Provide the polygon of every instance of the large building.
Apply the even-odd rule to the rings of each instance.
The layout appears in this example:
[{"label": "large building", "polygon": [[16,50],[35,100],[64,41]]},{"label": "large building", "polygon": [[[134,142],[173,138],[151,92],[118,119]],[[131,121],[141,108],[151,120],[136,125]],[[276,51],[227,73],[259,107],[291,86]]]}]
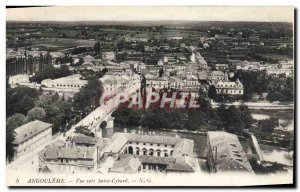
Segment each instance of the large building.
[{"label": "large building", "polygon": [[115,133],[111,141],[108,145],[104,147],[101,153],[104,155],[112,157],[104,160],[99,166],[99,172],[105,172],[116,171],[116,168],[121,171],[120,164],[122,164],[124,168],[130,165],[130,161],[126,161],[123,159],[136,158],[132,161],[138,162],[134,165],[141,165],[137,167],[132,167],[136,172],[140,171],[145,172],[194,172],[196,169],[196,159],[194,158],[193,151],[194,142],[192,140],[186,139],[163,136],[143,135],[138,134],[122,133]]},{"label": "large building", "polygon": [[106,174],[111,172],[118,173],[124,173],[153,172],[157,173],[178,172],[195,172],[197,169],[197,162],[193,153],[194,141],[187,139],[163,136],[147,135],[128,133],[116,133],[110,138],[103,138],[78,135],[74,136],[66,142],[60,141],[48,146],[42,151],[39,154],[40,164],[40,171],[57,172],[93,172]]},{"label": "large building", "polygon": [[122,91],[126,90],[130,92],[135,91],[140,88],[140,80],[141,82],[140,76],[130,71],[124,72],[123,70],[121,73],[113,72],[108,72],[103,76],[105,77],[100,78],[101,83],[102,81],[103,90],[109,95],[113,95],[121,91]]},{"label": "large building", "polygon": [[29,152],[34,150],[39,147],[43,144],[51,140],[52,140],[52,124],[41,122],[43,121],[36,120],[31,122],[30,122],[19,127],[15,129],[15,139],[13,142],[15,150],[15,158],[17,158]]},{"label": "large building", "polygon": [[216,90],[217,94],[224,95],[235,95],[240,96],[238,95],[243,95],[244,91],[244,88],[242,83],[237,78],[235,82],[228,80],[228,76],[226,72],[225,74],[225,79],[223,80],[217,81],[217,83],[215,85]]},{"label": "large building", "polygon": [[56,79],[46,79],[41,82],[41,85],[44,89],[51,90],[59,92],[77,92],[79,91],[81,87],[85,86],[87,84],[87,80],[82,80],[81,78],[83,77],[79,74],[74,74],[76,75],[71,75],[69,76]]},{"label": "large building", "polygon": [[160,77],[150,76],[146,76],[146,86],[149,88],[153,88],[158,90],[161,89],[169,88],[169,78],[166,76]]},{"label": "large building", "polygon": [[236,135],[225,132],[219,131],[209,131],[207,134],[207,146],[206,150],[207,154],[207,160],[210,173],[211,172],[234,172],[238,171],[245,172],[253,172],[252,168],[242,147]]}]

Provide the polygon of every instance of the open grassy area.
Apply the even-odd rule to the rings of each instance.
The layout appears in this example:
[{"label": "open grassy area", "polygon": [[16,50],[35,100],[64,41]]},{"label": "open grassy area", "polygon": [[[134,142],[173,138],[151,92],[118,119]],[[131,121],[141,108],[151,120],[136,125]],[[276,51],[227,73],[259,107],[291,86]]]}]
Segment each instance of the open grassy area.
[{"label": "open grassy area", "polygon": [[33,47],[38,46],[46,46],[50,48],[55,48],[58,50],[62,49],[71,48],[76,46],[78,47],[80,46],[93,47],[97,40],[86,39],[82,39],[64,38],[47,38],[43,39],[37,39],[31,42],[33,46]]}]

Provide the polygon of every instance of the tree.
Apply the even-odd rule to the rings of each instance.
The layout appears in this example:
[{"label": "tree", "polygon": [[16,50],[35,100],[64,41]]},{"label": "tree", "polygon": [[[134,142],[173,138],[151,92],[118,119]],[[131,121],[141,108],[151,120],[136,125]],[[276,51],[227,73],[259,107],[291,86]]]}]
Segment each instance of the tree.
[{"label": "tree", "polygon": [[271,136],[274,131],[274,128],[278,126],[279,126],[279,120],[275,118],[271,117],[273,118],[267,119],[266,119],[258,121],[257,126],[258,127],[254,128],[254,133],[258,138],[263,139],[270,139]]},{"label": "tree", "polygon": [[107,122],[106,121],[102,121],[99,127],[102,129],[105,129],[107,126]]},{"label": "tree", "polygon": [[7,128],[11,129],[15,129],[26,123],[26,119],[25,115],[18,113],[15,114],[7,118],[6,125]]},{"label": "tree", "polygon": [[6,112],[7,117],[8,117],[16,113],[21,113],[25,115],[26,115],[28,111],[34,107],[35,103],[35,101],[39,95],[39,94],[38,90],[32,88],[24,87],[19,87],[15,88],[9,88],[7,89],[6,100],[6,105],[7,109]]},{"label": "tree", "polygon": [[56,100],[56,96],[55,94],[53,95],[41,95],[37,101],[36,103],[36,107],[39,107],[44,109],[46,113],[45,119],[45,123],[46,122],[53,124],[53,134],[57,133],[59,131],[68,129],[70,127],[67,127],[67,122],[69,122],[71,118],[70,112],[72,111],[72,105],[70,101],[58,100]]},{"label": "tree", "polygon": [[15,150],[14,147],[13,142],[15,139],[15,133],[13,128],[6,127],[6,157],[8,161],[11,161],[13,159]]},{"label": "tree", "polygon": [[81,65],[84,63],[84,59],[82,57],[78,60],[80,61],[76,64],[80,66]]},{"label": "tree", "polygon": [[86,85],[80,89],[80,91],[74,95],[74,99],[73,106],[75,110],[77,110],[85,112],[90,112],[94,107],[98,107],[100,104],[100,99],[102,95],[103,92],[102,87],[102,83],[98,80],[100,79],[93,78],[95,79],[90,79]]},{"label": "tree", "polygon": [[159,77],[162,77],[163,73],[164,75],[164,70],[162,68],[157,72],[159,73]]},{"label": "tree", "polygon": [[245,129],[250,129],[252,126],[253,120],[252,115],[247,105],[241,105],[240,104],[239,109],[241,113],[241,116],[243,120],[245,125]]},{"label": "tree", "polygon": [[6,124],[6,152],[7,160],[10,161],[13,159],[15,150],[14,151],[14,146],[13,142],[15,139],[15,132],[14,130],[24,124],[25,124],[26,120],[25,115],[18,113],[16,113],[8,118]]},{"label": "tree", "polygon": [[99,41],[95,43],[94,46],[94,50],[96,54],[100,53],[101,48],[100,41]]},{"label": "tree", "polygon": [[45,119],[46,115],[46,113],[44,109],[40,107],[36,107],[34,108],[29,111],[28,110],[27,116],[27,120],[28,122],[32,121],[37,120],[43,121]]},{"label": "tree", "polygon": [[280,163],[274,162],[264,162],[261,164],[257,163],[257,160],[253,158],[252,157],[249,161],[253,170],[256,174],[267,174],[274,173],[272,174],[279,172],[285,172],[287,171],[287,167],[284,165]]},{"label": "tree", "polygon": [[108,69],[106,67],[102,69],[102,73],[104,74],[108,72]]},{"label": "tree", "polygon": [[66,65],[61,65],[60,68],[55,68],[51,65],[44,67],[43,69],[38,71],[31,79],[31,81],[40,83],[42,80],[47,79],[55,79],[71,75],[71,73]]},{"label": "tree", "polygon": [[94,134],[91,132],[90,131],[87,126],[79,126],[75,128],[75,133],[82,134],[87,136],[94,137]]},{"label": "tree", "polygon": [[208,96],[210,99],[214,99],[218,96],[217,95],[216,89],[214,85],[211,85],[209,88],[208,92]]},{"label": "tree", "polygon": [[219,118],[220,116],[221,125],[219,129],[222,128],[227,131],[231,133],[248,136],[244,129],[251,127],[252,123],[252,117],[248,107],[244,106],[237,108],[234,106],[229,106],[228,108],[223,104],[221,104],[217,109],[217,114]]}]

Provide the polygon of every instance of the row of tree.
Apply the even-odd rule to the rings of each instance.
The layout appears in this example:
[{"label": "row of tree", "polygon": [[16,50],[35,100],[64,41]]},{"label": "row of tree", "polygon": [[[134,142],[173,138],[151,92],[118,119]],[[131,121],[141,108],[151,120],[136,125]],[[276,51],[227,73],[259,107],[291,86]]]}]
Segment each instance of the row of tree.
[{"label": "row of tree", "polygon": [[51,65],[52,61],[52,58],[49,52],[46,52],[48,53],[44,55],[41,53],[39,57],[33,57],[32,55],[28,55],[27,57],[26,52],[24,56],[25,57],[11,58],[6,59],[6,75],[9,76],[20,74],[32,74],[39,70],[43,69],[46,65],[47,66]]},{"label": "row of tree", "polygon": [[56,68],[51,65],[49,65],[47,66],[41,70],[40,70],[33,76],[29,79],[33,82],[41,83],[42,80],[47,79],[55,79],[71,75],[71,71],[69,70],[68,66],[64,65],[61,65],[60,68]]},{"label": "row of tree", "polygon": [[123,103],[119,107],[113,114],[115,118],[115,123],[120,125],[127,126],[137,126],[141,125],[150,129],[175,129],[197,131],[222,130],[241,135],[247,134],[244,130],[251,128],[253,121],[251,114],[247,106],[243,105],[239,107],[232,106],[228,107],[223,104],[219,107],[215,109],[212,109],[209,104],[205,107],[201,107],[198,109],[175,109],[157,108],[153,108],[146,110],[135,108],[128,108],[128,103]]}]

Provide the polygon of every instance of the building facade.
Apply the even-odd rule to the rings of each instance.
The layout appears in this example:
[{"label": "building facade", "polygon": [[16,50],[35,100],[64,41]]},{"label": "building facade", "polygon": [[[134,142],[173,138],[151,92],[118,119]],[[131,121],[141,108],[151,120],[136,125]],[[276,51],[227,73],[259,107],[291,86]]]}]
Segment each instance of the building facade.
[{"label": "building facade", "polygon": [[19,127],[15,129],[15,133],[16,133],[15,139],[13,142],[15,150],[15,158],[17,158],[25,154],[34,150],[39,147],[43,144],[51,140],[52,140],[52,124],[41,122],[43,121],[36,120],[31,122],[30,122]]}]

